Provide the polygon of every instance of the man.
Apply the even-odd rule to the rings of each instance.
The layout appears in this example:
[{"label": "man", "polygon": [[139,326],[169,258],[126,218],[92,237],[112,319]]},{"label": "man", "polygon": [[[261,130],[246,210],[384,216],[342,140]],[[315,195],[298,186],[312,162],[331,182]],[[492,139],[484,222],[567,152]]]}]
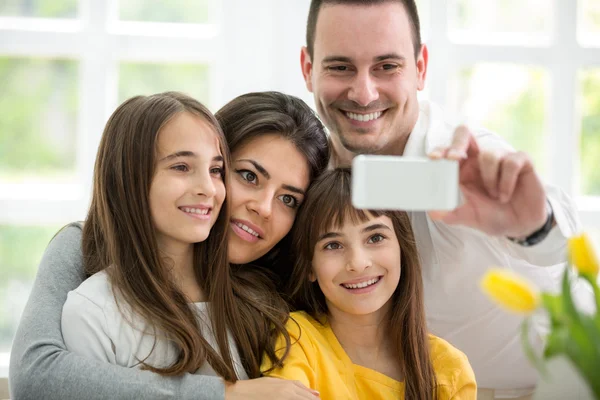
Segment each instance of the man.
[{"label": "man", "polygon": [[[514,151],[500,137],[485,131],[473,132],[463,125],[455,128],[443,120],[440,110],[430,103],[419,104],[416,93],[425,86],[428,60],[427,46],[421,44],[417,11],[414,0],[312,0],[307,25],[307,45],[301,52],[302,70],[308,90],[313,93],[318,113],[330,131],[336,165],[350,163],[353,156],[360,153],[446,158],[460,161],[460,184],[465,202],[452,212],[411,213],[411,219],[423,264],[426,309],[429,329],[466,353],[474,369],[480,390],[479,398],[530,398],[538,377],[522,351],[519,335],[521,318],[507,314],[488,301],[479,289],[479,281],[489,266],[500,265],[526,275],[540,287],[546,289],[557,287],[564,266],[566,238],[578,229],[576,211],[571,201],[557,189],[543,186],[528,155]],[[543,334],[543,323],[537,323],[537,329]]]}]

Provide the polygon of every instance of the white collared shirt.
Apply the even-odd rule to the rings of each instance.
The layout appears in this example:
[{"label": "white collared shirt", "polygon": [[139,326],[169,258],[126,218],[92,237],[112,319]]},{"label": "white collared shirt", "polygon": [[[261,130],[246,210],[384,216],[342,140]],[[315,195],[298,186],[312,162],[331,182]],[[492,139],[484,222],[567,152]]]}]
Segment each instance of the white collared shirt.
[{"label": "white collared shirt", "polygon": [[[496,266],[513,270],[529,279],[542,289],[554,291],[558,290],[566,259],[566,238],[578,232],[580,225],[575,205],[569,197],[556,187],[545,185],[546,193],[553,209],[557,225],[541,243],[531,247],[523,247],[503,237],[490,237],[476,230],[462,226],[452,226],[430,219],[425,212],[409,212],[422,264],[427,322],[430,331],[453,344],[467,355],[476,375],[478,387],[496,389],[496,395],[514,396],[530,392],[537,382],[537,374],[523,353],[520,338],[520,327],[523,317],[510,314],[494,305],[481,291],[479,282],[488,268]],[[404,156],[424,156],[438,147],[450,145],[456,125],[445,122],[442,111],[430,102],[421,102],[419,118],[405,148]],[[511,149],[505,140],[489,131],[473,130],[480,149]],[[534,330],[538,334],[532,334],[532,341],[541,347],[541,338],[548,330],[547,322],[542,315],[534,319]],[[586,291],[576,287],[574,291]]]}]

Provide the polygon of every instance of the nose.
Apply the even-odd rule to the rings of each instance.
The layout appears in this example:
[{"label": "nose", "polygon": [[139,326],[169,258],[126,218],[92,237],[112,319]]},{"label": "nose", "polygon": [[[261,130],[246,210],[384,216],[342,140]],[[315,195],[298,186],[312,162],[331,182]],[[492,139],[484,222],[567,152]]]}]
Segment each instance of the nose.
[{"label": "nose", "polygon": [[273,196],[270,191],[264,190],[264,191],[256,193],[256,197],[248,203],[248,209],[253,212],[265,219],[269,219],[272,213],[272,202]]},{"label": "nose", "polygon": [[368,252],[361,248],[353,248],[347,253],[348,255],[347,263],[346,267],[348,271],[361,272],[371,267],[372,263],[371,259],[369,256]]},{"label": "nose", "polygon": [[350,89],[348,93],[348,98],[361,106],[365,107],[374,101],[378,100],[379,96],[378,89],[375,80],[368,71],[363,71],[356,74],[352,81]]},{"label": "nose", "polygon": [[209,198],[216,196],[217,189],[213,180],[212,176],[208,173],[205,174],[201,174],[196,177],[195,188],[194,190],[196,194],[201,196],[205,196]]}]

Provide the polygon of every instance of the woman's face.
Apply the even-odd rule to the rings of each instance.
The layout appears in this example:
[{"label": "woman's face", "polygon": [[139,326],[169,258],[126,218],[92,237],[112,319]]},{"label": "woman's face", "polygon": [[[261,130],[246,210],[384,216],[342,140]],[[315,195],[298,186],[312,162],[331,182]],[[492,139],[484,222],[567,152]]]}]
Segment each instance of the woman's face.
[{"label": "woman's face", "polygon": [[231,215],[230,226],[232,231],[229,237],[229,262],[236,264],[242,264],[254,261],[266,254],[290,231],[309,184],[309,167],[306,157],[288,140],[277,133],[262,135],[243,144],[232,152],[232,176],[229,197],[231,205]]}]

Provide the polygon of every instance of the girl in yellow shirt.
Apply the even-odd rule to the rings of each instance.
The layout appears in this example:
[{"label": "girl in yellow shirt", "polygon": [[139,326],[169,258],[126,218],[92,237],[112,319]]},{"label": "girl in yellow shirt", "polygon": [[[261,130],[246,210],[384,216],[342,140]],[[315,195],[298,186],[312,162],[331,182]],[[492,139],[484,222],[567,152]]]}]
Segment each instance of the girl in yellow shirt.
[{"label": "girl in yellow shirt", "polygon": [[476,384],[473,372],[466,356],[447,342],[427,333],[423,297],[423,289],[419,259],[408,215],[404,212],[392,211],[358,210],[352,207],[350,200],[351,177],[349,169],[337,169],[326,173],[311,186],[295,223],[294,244],[296,260],[290,281],[289,293],[296,307],[305,311],[292,313],[287,325],[292,344],[286,354],[286,339],[278,337],[279,356],[285,354],[281,363],[272,355],[265,356],[263,370],[266,375],[300,381],[305,385],[320,392],[322,399],[416,399],[421,400],[476,399]]}]

